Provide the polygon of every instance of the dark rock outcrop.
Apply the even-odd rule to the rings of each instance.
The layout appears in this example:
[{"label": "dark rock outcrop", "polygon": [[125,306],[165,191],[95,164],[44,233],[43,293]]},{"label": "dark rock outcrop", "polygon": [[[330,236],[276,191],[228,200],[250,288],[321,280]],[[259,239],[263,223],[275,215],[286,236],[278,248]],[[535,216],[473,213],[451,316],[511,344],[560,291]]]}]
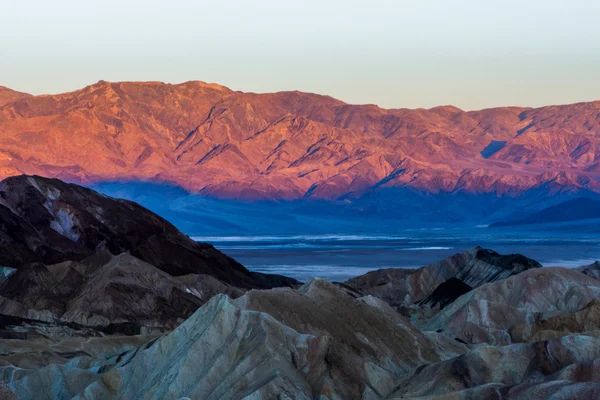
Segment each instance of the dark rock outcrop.
[{"label": "dark rock outcrop", "polygon": [[65,183],[56,179],[50,179],[33,176],[19,176],[6,179],[0,183],[0,265],[19,268],[28,263],[37,262],[53,264],[69,260],[81,260],[94,254],[99,246],[104,247],[113,254],[127,252],[171,275],[202,274],[210,275],[226,283],[243,288],[265,288],[298,283],[292,279],[277,276],[252,273],[234,260],[215,249],[212,245],[193,241],[164,219],[133,202],[111,198],[77,185]]},{"label": "dark rock outcrop", "polygon": [[27,265],[19,269],[0,286],[0,298],[10,299],[13,306],[0,307],[0,314],[20,318],[29,318],[37,313],[44,313],[44,322],[75,327],[85,327],[112,333],[116,332],[139,334],[142,329],[173,329],[211,297],[198,294],[209,287],[208,281],[203,281],[199,284],[190,280],[187,284],[159,269],[126,253],[116,256],[104,251],[80,262],[70,261],[47,266],[39,263]]}]

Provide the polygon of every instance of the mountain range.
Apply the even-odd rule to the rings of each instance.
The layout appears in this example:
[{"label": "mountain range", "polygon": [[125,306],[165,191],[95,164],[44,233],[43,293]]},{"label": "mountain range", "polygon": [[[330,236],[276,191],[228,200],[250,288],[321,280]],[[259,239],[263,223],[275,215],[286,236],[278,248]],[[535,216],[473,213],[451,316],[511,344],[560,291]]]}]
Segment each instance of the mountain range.
[{"label": "mountain range", "polygon": [[99,82],[82,89],[62,94],[33,96],[0,87],[0,178],[22,174],[37,174],[85,184],[115,181],[145,181],[174,184],[190,192],[212,197],[245,200],[273,200],[316,199],[350,201],[378,196],[387,189],[403,188],[431,194],[462,194],[517,197],[532,191],[552,193],[577,192],[600,192],[600,101],[538,108],[506,107],[466,112],[450,105],[428,109],[383,109],[374,105],[351,105],[330,97],[294,91],[264,94],[236,92],[223,86],[196,81],[173,85],[157,82]]}]

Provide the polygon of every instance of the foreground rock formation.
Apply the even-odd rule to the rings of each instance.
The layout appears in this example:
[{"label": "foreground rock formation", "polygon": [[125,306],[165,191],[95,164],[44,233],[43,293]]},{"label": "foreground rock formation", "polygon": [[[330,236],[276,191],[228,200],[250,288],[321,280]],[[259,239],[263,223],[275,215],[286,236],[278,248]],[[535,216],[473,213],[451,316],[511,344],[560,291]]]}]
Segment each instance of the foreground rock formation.
[{"label": "foreground rock formation", "polygon": [[349,105],[330,97],[298,92],[262,94],[236,92],[219,85],[193,81],[175,85],[154,82],[100,82],[76,91],[56,95],[30,96],[0,87],[0,177],[24,174],[36,174],[83,182],[114,180],[149,180],[175,183],[189,190],[221,197],[248,199],[351,198],[381,189],[407,186],[434,193],[441,192],[493,193],[515,195],[531,188],[550,191],[587,189],[598,192],[599,156],[600,102],[594,102],[536,108],[507,107],[467,112],[451,106],[411,110],[386,110],[373,105]]},{"label": "foreground rock formation", "polygon": [[[467,399],[480,398],[537,399],[592,399],[600,393],[600,332],[588,323],[581,324],[581,316],[564,311],[561,322],[555,322],[558,316],[537,320],[546,327],[568,326],[570,330],[552,338],[502,345],[471,345],[446,334],[418,328],[381,300],[370,296],[355,298],[339,287],[316,278],[297,289],[253,290],[234,300],[222,294],[214,297],[172,332],[161,337],[142,335],[125,340],[117,336],[98,338],[72,354],[41,363],[31,354],[28,366],[23,355],[4,355],[0,372],[8,388],[21,398],[40,398],[39,393],[47,393],[47,398],[105,399],[115,398],[214,399],[257,398],[342,398],[389,399],[422,397]],[[14,340],[9,342],[13,351],[17,344],[33,346],[31,342]],[[569,270],[554,268],[549,273],[558,277]],[[590,308],[598,308],[594,303],[581,310],[591,317]]]},{"label": "foreground rock formation", "polygon": [[[7,392],[24,399],[57,398],[94,399],[129,398],[179,399],[296,398],[330,398],[398,399],[402,398],[469,399],[491,398],[514,399],[595,399],[600,393],[600,313],[600,281],[575,270],[560,268],[539,268],[529,260],[514,256],[501,256],[488,250],[476,249],[452,258],[457,274],[473,283],[484,277],[490,281],[460,295],[432,314],[424,313],[410,319],[399,314],[392,306],[381,299],[345,285],[314,279],[297,289],[287,288],[231,293],[235,299],[223,294],[214,296],[171,332],[150,332],[129,336],[62,327],[60,331],[50,326],[36,336],[32,334],[1,340],[4,349],[0,354],[0,379]],[[472,268],[482,260],[475,256],[482,251],[496,260],[520,260],[504,278],[490,279],[489,269]],[[438,303],[419,301],[413,307],[440,308]],[[124,262],[133,262],[130,255],[117,256]],[[179,284],[166,278],[162,286]],[[102,302],[116,299],[101,297]]]}]

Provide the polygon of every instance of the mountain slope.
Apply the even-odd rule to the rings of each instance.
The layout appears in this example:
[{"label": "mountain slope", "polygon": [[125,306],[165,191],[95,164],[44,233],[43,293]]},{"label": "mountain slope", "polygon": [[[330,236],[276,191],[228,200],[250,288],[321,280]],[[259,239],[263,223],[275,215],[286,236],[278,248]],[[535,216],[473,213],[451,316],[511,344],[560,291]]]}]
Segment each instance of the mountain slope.
[{"label": "mountain slope", "polygon": [[488,193],[515,195],[532,188],[556,191],[588,189],[599,192],[600,102],[582,103],[533,109],[509,107],[467,112],[451,107],[387,110],[371,105],[349,105],[329,97],[297,92],[262,94],[235,92],[222,86],[197,81],[174,85],[155,82],[128,82],[112,83],[102,81],[77,91],[56,95],[18,97],[0,104],[0,177],[24,173],[51,176],[83,183],[113,180],[148,180],[174,183],[189,190],[212,196],[243,199],[354,198],[379,189],[406,186],[429,192],[449,192]]},{"label": "mountain slope", "polygon": [[523,218],[514,220],[500,221],[491,224],[492,227],[527,225],[561,222],[575,221],[600,218],[600,201],[587,198],[576,198],[544,209],[538,212]]},{"label": "mountain slope", "polygon": [[5,87],[1,86],[0,87],[0,106],[1,106],[7,103],[10,103],[23,98],[30,97],[31,95],[24,93],[15,91]]},{"label": "mountain slope", "polygon": [[38,262],[49,264],[70,260],[81,260],[104,248],[116,255],[128,251],[134,256],[173,276],[192,274],[207,274],[229,284],[244,288],[266,288],[295,282],[286,278],[250,272],[240,264],[218,251],[211,244],[195,242],[161,217],[130,201],[114,199],[78,185],[65,183],[56,179],[49,179],[36,176],[18,176],[5,179],[0,184],[0,263],[4,266],[19,268],[29,263]]}]

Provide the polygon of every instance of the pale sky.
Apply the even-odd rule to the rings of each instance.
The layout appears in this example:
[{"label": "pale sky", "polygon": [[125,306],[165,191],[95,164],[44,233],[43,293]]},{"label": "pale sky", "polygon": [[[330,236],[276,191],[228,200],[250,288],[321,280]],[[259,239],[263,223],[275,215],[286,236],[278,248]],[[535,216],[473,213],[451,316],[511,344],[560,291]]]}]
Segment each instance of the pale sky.
[{"label": "pale sky", "polygon": [[297,90],[330,95],[350,103],[372,103],[388,108],[413,108],[449,104],[468,109],[507,105],[538,106],[600,99],[600,0],[508,0],[369,0],[251,0],[88,1],[80,0],[0,0],[0,85],[35,94],[71,91],[98,81],[155,80],[173,83],[195,80],[219,83],[236,90],[262,92]]}]

